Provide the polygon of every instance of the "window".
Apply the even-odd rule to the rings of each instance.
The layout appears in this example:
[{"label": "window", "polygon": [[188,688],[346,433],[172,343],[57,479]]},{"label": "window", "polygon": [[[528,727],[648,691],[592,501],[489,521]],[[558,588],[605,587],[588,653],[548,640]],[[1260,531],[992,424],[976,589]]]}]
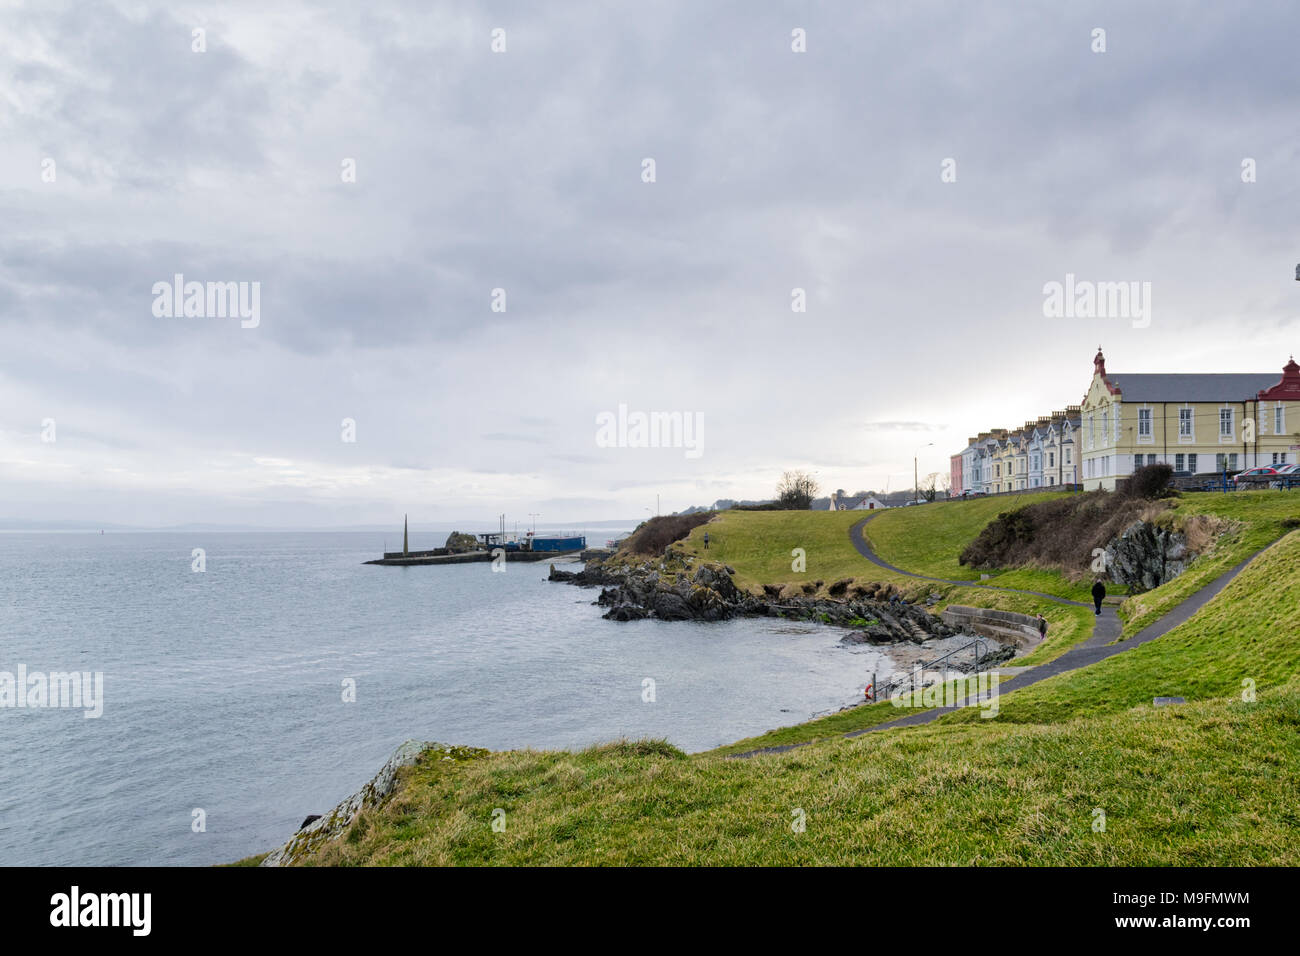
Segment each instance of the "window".
[{"label": "window", "polygon": [[1219,433],[1221,438],[1226,437],[1230,438],[1234,435],[1233,420],[1233,409],[1229,408],[1221,408],[1219,412],[1220,428]]},{"label": "window", "polygon": [[1188,471],[1192,472],[1193,474],[1197,472],[1197,454],[1192,453],[1187,455],[1188,461]]},{"label": "window", "polygon": [[1238,457],[1237,453],[1231,453],[1229,456],[1229,470],[1234,471],[1238,469]]},{"label": "window", "polygon": [[1215,472],[1223,472],[1226,468],[1226,455],[1222,453],[1217,453],[1215,459],[1216,463],[1215,468]]},{"label": "window", "polygon": [[1276,465],[1286,464],[1286,452],[1280,453],[1274,452],[1272,455],[1272,464],[1276,466]]},{"label": "window", "polygon": [[1072,448],[1067,448],[1064,453],[1065,457],[1064,461],[1066,465],[1072,464]]},{"label": "window", "polygon": [[1185,455],[1180,453],[1175,455],[1175,470],[1180,472],[1185,470]]},{"label": "window", "polygon": [[1094,444],[1094,417],[1091,412],[1088,417],[1088,442],[1090,449]]},{"label": "window", "polygon": [[1274,423],[1273,432],[1277,435],[1281,435],[1285,433],[1284,413],[1284,407],[1279,403],[1274,409]]},{"label": "window", "polygon": [[1192,409],[1188,408],[1179,409],[1179,437],[1190,439],[1192,436]]},{"label": "window", "polygon": [[1051,468],[1055,467],[1055,457],[1054,452],[1048,452],[1048,467]]},{"label": "window", "polygon": [[1152,437],[1152,409],[1139,409],[1138,414],[1138,433],[1140,438],[1148,438]]},{"label": "window", "polygon": [[1103,444],[1106,442],[1109,430],[1109,415],[1108,410],[1103,410],[1101,420],[1101,432]]}]

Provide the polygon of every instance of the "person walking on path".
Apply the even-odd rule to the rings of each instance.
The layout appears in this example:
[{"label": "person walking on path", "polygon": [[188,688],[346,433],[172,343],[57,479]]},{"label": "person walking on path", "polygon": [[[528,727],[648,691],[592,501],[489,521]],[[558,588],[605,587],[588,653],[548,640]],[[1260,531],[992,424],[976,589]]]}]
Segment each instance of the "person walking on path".
[{"label": "person walking on path", "polygon": [[1040,612],[1037,616],[1037,625],[1040,636],[1040,641],[1045,640],[1048,627],[1048,622]]},{"label": "person walking on path", "polygon": [[1095,606],[1095,614],[1100,616],[1102,602],[1106,594],[1106,588],[1101,578],[1097,578],[1091,590],[1091,592]]}]

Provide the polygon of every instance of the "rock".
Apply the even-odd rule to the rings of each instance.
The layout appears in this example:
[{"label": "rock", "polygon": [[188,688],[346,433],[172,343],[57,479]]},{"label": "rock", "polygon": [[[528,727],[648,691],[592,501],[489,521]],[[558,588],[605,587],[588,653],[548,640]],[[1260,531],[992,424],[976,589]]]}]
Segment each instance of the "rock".
[{"label": "rock", "polygon": [[408,740],[396,749],[378,773],[364,786],[325,815],[308,818],[304,825],[286,844],[267,855],[260,865],[268,867],[287,865],[300,856],[309,853],[325,842],[342,834],[361,810],[381,805],[392,792],[396,784],[398,770],[415,762],[425,749],[443,746],[435,743]]},{"label": "rock", "polygon": [[734,601],[740,598],[740,593],[730,576],[733,572],[728,569],[720,569],[707,565],[703,565],[697,569],[692,580],[695,585],[708,588],[720,595],[727,601]]},{"label": "rock", "polygon": [[681,595],[673,591],[662,591],[655,594],[652,599],[651,605],[654,615],[662,620],[675,621],[695,619],[698,615],[688,600]]},{"label": "rock", "polygon": [[636,605],[624,603],[613,608],[605,614],[604,618],[615,621],[623,622],[642,619],[650,615],[646,610]]},{"label": "rock", "polygon": [[317,814],[313,814],[306,817],[298,829],[301,831],[315,821],[321,818],[321,815]]},{"label": "rock", "polygon": [[1105,563],[1112,581],[1126,585],[1134,592],[1146,591],[1162,585],[1182,573],[1195,555],[1189,551],[1185,536],[1169,527],[1138,520],[1130,525],[1105,547]]},{"label": "rock", "polygon": [[473,534],[454,531],[449,534],[445,546],[449,553],[460,553],[478,550],[477,540]]}]

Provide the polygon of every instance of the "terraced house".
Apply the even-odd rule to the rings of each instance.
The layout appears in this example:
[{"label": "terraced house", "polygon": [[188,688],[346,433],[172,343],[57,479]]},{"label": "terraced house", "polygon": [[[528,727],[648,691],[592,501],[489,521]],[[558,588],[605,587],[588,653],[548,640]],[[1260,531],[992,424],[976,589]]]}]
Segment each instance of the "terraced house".
[{"label": "terraced house", "polygon": [[1176,471],[1209,476],[1260,466],[1295,463],[1300,444],[1300,366],[1292,359],[1278,373],[1108,373],[1100,348],[1094,359],[1094,373],[1082,405],[1082,482],[1085,490],[1114,488],[1117,480],[1130,474],[1139,466],[1165,462]]},{"label": "terraced house", "polygon": [[1079,426],[1079,406],[1070,406],[1065,409],[1026,423],[1018,430],[995,429],[968,439],[968,446],[952,458],[952,474],[955,480],[960,475],[960,485],[954,480],[955,493],[997,493],[1078,483],[1077,433]]}]

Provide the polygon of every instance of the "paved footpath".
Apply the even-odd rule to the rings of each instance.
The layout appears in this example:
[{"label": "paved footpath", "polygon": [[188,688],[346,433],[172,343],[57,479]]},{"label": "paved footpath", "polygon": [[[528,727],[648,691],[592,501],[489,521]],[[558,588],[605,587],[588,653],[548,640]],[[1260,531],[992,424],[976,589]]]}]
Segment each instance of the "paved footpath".
[{"label": "paved footpath", "polygon": [[[1118,644],[1114,643],[1122,634],[1122,626],[1113,607],[1104,605],[1089,639],[1050,662],[1032,667],[1015,676],[1012,684],[999,687],[1000,694],[1005,695],[1053,676],[1091,665],[1157,638],[1188,620],[1215,596],[1264,549],[1248,557],[1236,566],[1189,596],[1134,636]],[[864,558],[882,568],[901,575],[935,582],[1031,595],[1060,604],[1083,607],[1092,605],[1041,592],[1007,588],[975,582],[951,580],[913,573],[889,564],[872,551],[863,534],[863,527],[877,516],[871,515],[854,525],[849,532],[854,547]],[[848,738],[894,728],[927,724],[956,709],[952,707],[939,707],[926,710],[915,710],[899,718],[842,735]],[[786,752],[812,742],[808,741],[792,744],[758,749],[730,756],[736,758],[746,758],[762,754]]]}]

